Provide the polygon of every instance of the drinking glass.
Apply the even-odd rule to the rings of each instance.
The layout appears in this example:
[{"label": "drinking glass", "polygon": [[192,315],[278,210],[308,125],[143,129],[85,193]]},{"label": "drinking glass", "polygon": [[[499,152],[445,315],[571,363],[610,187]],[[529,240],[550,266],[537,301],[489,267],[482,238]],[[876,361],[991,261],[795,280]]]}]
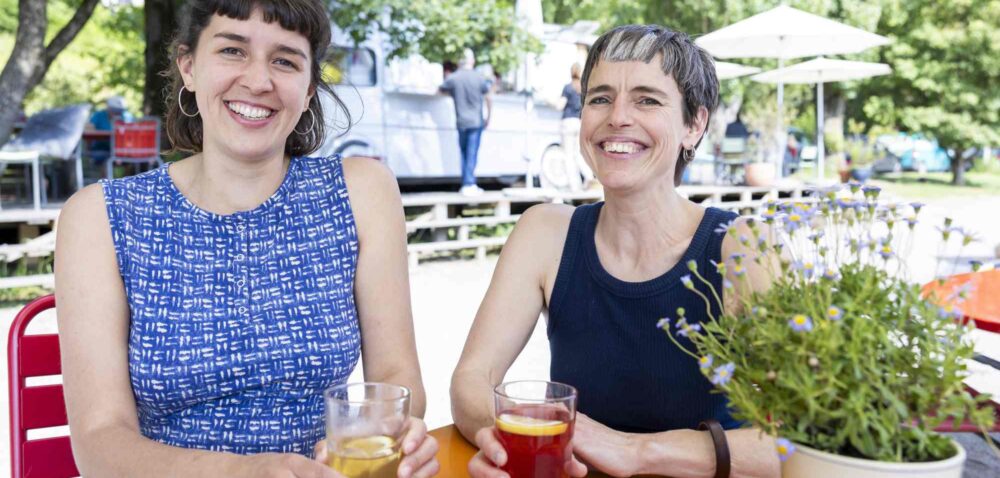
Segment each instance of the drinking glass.
[{"label": "drinking glass", "polygon": [[495,411],[495,423],[498,436],[507,453],[508,459],[502,469],[513,478],[562,478],[566,476],[564,467],[570,456],[568,446],[572,438],[577,400],[577,392],[574,387],[560,383],[544,381],[515,381],[501,384],[494,388]]},{"label": "drinking glass", "polygon": [[339,473],[349,478],[395,478],[401,457],[400,445],[409,419],[410,401],[410,391],[405,387],[385,383],[365,382],[333,386],[325,391],[328,465]]}]

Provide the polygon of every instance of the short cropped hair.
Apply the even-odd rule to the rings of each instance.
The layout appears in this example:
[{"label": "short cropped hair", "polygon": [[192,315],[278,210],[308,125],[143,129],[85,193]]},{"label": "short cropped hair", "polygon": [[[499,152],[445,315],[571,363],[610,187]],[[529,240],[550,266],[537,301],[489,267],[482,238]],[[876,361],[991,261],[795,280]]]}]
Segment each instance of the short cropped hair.
[{"label": "short cropped hair", "polygon": [[[590,75],[599,61],[619,62],[634,61],[650,62],[658,55],[662,55],[661,71],[676,81],[683,99],[683,118],[685,125],[690,126],[701,107],[705,107],[710,115],[717,108],[719,99],[719,84],[713,59],[706,51],[696,45],[687,34],[657,25],[625,25],[614,28],[600,36],[589,51],[581,82],[582,96],[586,97]],[[675,171],[675,184],[679,184],[686,162],[679,156]]]}]

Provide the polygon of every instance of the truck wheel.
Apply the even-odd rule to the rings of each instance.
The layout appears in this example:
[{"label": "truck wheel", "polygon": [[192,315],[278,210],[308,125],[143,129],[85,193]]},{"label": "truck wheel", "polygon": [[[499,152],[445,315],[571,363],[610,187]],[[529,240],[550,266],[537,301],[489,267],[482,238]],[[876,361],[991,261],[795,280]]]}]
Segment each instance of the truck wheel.
[{"label": "truck wheel", "polygon": [[335,152],[343,157],[359,156],[374,157],[378,157],[375,153],[373,148],[366,142],[361,140],[349,140],[338,147]]}]

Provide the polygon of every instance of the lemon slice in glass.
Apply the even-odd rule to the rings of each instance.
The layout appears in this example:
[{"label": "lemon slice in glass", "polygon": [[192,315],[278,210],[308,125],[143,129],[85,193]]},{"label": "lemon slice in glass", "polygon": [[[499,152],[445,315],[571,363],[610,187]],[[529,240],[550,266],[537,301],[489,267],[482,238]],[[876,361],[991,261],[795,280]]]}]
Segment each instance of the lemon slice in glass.
[{"label": "lemon slice in glass", "polygon": [[499,416],[496,420],[497,427],[502,431],[509,433],[528,436],[550,436],[565,433],[568,427],[568,423],[560,420],[555,420],[541,419],[519,415],[504,413]]}]

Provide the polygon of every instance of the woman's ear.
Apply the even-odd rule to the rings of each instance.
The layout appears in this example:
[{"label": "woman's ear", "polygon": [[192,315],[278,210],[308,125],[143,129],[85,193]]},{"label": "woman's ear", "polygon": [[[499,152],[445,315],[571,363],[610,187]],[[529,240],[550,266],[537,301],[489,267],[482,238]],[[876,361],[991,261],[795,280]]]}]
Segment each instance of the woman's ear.
[{"label": "woman's ear", "polygon": [[178,47],[178,55],[176,59],[177,66],[183,80],[184,85],[189,92],[194,92],[194,80],[193,69],[194,55],[186,45],[182,45]]},{"label": "woman's ear", "polygon": [[688,131],[684,140],[683,145],[691,145],[684,148],[693,147],[701,139],[706,130],[709,118],[709,113],[706,107],[700,106],[696,114],[691,120],[691,124],[687,127]]}]

